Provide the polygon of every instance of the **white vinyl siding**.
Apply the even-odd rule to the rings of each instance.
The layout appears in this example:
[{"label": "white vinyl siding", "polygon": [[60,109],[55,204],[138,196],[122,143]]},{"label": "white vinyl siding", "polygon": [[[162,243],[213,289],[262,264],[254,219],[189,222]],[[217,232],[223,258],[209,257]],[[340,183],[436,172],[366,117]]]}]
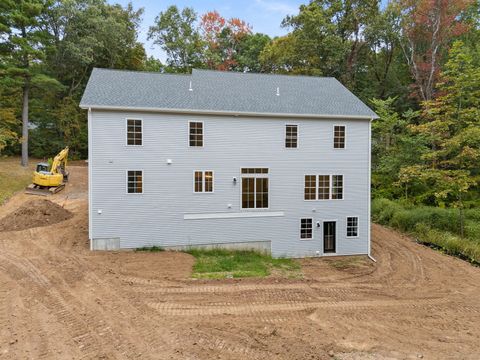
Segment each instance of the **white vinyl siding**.
[{"label": "white vinyl siding", "polygon": [[[207,244],[223,244],[269,242],[273,257],[291,257],[316,256],[317,250],[322,254],[323,220],[337,219],[337,255],[368,254],[368,149],[369,121],[341,119],[348,132],[348,144],[344,152],[333,149],[332,128],[340,119],[261,118],[257,117],[211,116],[196,114],[178,114],[149,112],[92,110],[90,142],[91,159],[90,220],[91,239],[120,238],[121,249],[132,249],[144,246],[191,246]],[[242,168],[268,168],[268,199],[268,208],[242,208]],[[318,200],[318,175],[342,174],[344,178],[343,200],[304,201],[304,174],[316,176],[314,191]],[[143,120],[143,145],[133,150],[126,145],[125,123],[126,118]],[[194,194],[193,185],[194,171],[214,171],[214,193]],[[143,170],[143,193],[128,194],[126,190],[126,170]],[[204,147],[189,148],[189,132],[188,121],[203,122]],[[285,123],[298,124],[299,136],[298,149],[285,150]],[[300,241],[300,222],[302,218],[313,218],[313,240]],[[346,216],[358,216],[358,238],[346,237]]]}]

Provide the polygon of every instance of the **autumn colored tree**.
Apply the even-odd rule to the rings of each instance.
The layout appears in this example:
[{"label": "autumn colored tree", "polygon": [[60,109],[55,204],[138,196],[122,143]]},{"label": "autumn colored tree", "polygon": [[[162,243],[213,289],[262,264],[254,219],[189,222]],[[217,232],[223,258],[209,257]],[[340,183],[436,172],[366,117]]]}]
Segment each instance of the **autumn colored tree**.
[{"label": "autumn colored tree", "polygon": [[232,70],[239,65],[238,57],[238,53],[241,42],[252,33],[252,28],[244,21],[237,18],[232,18],[227,20],[216,11],[212,11],[202,15],[200,23],[200,28],[207,47],[205,54],[205,61],[208,68],[220,70]]},{"label": "autumn colored tree", "polygon": [[462,19],[462,13],[468,9],[474,0],[394,0],[394,6],[396,7],[399,24],[397,34],[404,56],[414,80],[412,93],[422,101],[429,101],[434,97],[435,85],[438,81],[443,61],[447,54],[451,41],[468,30],[467,24]]}]

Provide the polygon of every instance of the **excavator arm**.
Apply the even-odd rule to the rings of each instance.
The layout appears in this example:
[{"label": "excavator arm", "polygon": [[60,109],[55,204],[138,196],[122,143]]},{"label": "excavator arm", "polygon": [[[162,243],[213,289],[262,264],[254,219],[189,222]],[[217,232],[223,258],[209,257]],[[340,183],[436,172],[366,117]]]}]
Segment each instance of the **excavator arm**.
[{"label": "excavator arm", "polygon": [[69,151],[69,147],[66,147],[58,154],[54,158],[52,163],[50,172],[53,174],[58,174],[60,171],[64,176],[65,174],[64,173],[66,170],[68,155]]}]

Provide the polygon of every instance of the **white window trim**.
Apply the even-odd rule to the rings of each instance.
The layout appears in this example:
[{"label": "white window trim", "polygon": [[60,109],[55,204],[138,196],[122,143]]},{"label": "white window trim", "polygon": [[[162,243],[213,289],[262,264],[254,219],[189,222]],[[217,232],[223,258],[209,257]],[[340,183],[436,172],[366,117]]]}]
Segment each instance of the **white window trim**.
[{"label": "white window trim", "polygon": [[[341,201],[345,200],[345,187],[346,189],[345,182],[345,175],[341,173],[330,174],[330,200],[335,201]],[[342,198],[340,199],[333,199],[333,176],[342,176]]]},{"label": "white window trim", "polygon": [[[205,124],[203,120],[190,120],[188,121],[187,136],[187,144],[188,148],[193,149],[197,148],[198,149],[203,149],[205,145]],[[202,146],[194,146],[190,145],[190,124],[192,123],[202,123]]]},{"label": "white window trim", "polygon": [[[143,147],[144,145],[144,122],[142,118],[126,117],[125,120],[125,146],[128,148],[132,148]],[[140,120],[141,122],[142,144],[140,145],[132,145],[128,144],[128,120]]]},{"label": "white window trim", "polygon": [[[140,195],[144,194],[145,190],[145,171],[142,169],[127,169],[125,172],[126,186],[125,190],[127,195]],[[128,172],[130,171],[141,171],[142,173],[142,192],[137,192],[129,193],[128,190]]]},{"label": "white window trim", "polygon": [[[304,174],[302,178],[303,190],[302,194],[303,200],[303,201],[308,202],[318,201],[318,176],[317,174],[307,173],[309,174]],[[315,176],[315,199],[305,199],[305,177],[308,176]]]},{"label": "white window trim", "polygon": [[[316,174],[308,173],[303,175],[302,181],[303,187],[302,198],[303,196],[303,201],[308,202],[312,202],[317,201],[321,202],[328,201],[341,201],[345,200],[345,175],[342,173],[330,173]],[[316,190],[316,199],[305,199],[305,176],[310,176],[311,175],[315,176]],[[329,199],[319,199],[319,175],[329,176]],[[333,191],[333,176],[337,176],[340,175],[343,177],[342,186],[342,199],[332,199]]]},{"label": "white window trim", "polygon": [[[340,124],[336,123],[338,124],[333,124],[332,131],[332,136],[333,134],[332,141],[332,148],[335,150],[346,150],[347,148],[347,126],[344,124]],[[335,127],[337,126],[343,126],[345,131],[344,136],[344,147],[342,148],[335,148]]]},{"label": "white window trim", "polygon": [[[284,130],[284,141],[283,145],[284,149],[289,150],[295,150],[299,149],[300,141],[300,126],[298,123],[286,122],[284,125],[283,132]],[[297,126],[297,146],[294,148],[290,147],[286,147],[286,127],[289,125]]]},{"label": "white window trim", "polygon": [[[314,231],[316,223],[315,222],[313,218],[309,217],[304,217],[300,218],[300,226],[299,239],[302,241],[309,241],[314,240],[314,235],[315,231]],[[301,224],[301,220],[304,219],[311,219],[312,221],[312,225],[311,238],[302,238],[301,235],[301,231],[302,229]]]},{"label": "white window trim", "polygon": [[[192,174],[193,182],[193,186],[192,190],[194,194],[213,194],[215,191],[215,172],[212,170],[194,170]],[[212,187],[212,191],[210,192],[205,191],[205,172],[212,172],[213,178]],[[195,173],[197,172],[201,172],[202,174],[202,191],[200,192],[196,192],[195,189]]]},{"label": "white window trim", "polygon": [[[350,216],[346,216],[345,230],[346,232],[345,234],[346,238],[358,238],[360,237],[359,232],[359,227],[360,217],[355,215],[348,215]],[[349,236],[348,233],[348,218],[357,218],[357,235],[355,236]]]},{"label": "white window trim", "polygon": [[[271,206],[271,201],[272,197],[270,195],[271,186],[270,171],[270,166],[241,166],[239,170],[240,188],[239,196],[240,202],[239,206],[242,211],[266,211],[270,210]],[[243,177],[268,178],[268,207],[260,208],[255,207],[253,208],[243,208],[242,193],[243,188],[242,181]],[[241,170],[245,168],[265,168],[268,170],[268,174],[263,173],[259,174],[242,174]],[[255,206],[256,204],[256,181],[255,183]]]}]

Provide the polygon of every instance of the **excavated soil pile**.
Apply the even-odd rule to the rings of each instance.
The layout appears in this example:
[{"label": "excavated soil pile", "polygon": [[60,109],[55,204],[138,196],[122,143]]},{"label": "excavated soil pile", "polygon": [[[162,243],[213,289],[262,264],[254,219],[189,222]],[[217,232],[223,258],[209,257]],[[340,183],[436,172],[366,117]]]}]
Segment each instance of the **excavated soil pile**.
[{"label": "excavated soil pile", "polygon": [[23,230],[31,228],[45,226],[61,222],[71,218],[73,214],[57,204],[45,199],[38,199],[27,202],[16,210],[0,220],[0,231],[12,231]]}]

